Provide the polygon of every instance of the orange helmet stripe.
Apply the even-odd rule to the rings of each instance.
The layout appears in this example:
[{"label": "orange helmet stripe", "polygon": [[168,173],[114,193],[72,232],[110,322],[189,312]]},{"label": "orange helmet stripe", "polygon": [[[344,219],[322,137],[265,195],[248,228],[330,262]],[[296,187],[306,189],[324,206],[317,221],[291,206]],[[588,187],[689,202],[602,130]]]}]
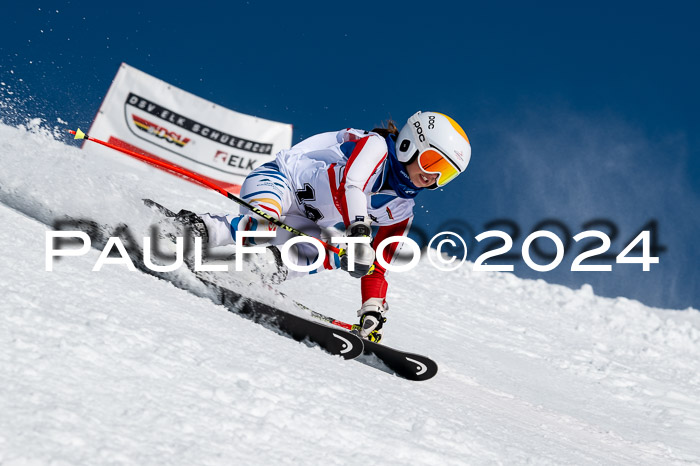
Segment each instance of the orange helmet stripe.
[{"label": "orange helmet stripe", "polygon": [[467,136],[465,132],[457,122],[450,117],[444,114],[437,112],[435,112],[445,117],[450,123],[457,132],[469,143],[468,137]]}]

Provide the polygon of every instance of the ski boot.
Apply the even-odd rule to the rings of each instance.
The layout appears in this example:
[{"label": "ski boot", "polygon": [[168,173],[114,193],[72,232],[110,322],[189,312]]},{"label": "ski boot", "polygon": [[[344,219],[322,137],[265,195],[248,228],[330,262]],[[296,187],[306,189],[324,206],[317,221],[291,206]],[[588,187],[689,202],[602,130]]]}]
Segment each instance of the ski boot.
[{"label": "ski boot", "polygon": [[383,326],[386,321],[384,314],[388,311],[388,305],[382,298],[371,298],[363,303],[362,307],[358,312],[358,317],[360,317],[360,323],[352,326],[352,332],[365,339],[377,343],[381,341],[383,334]]}]

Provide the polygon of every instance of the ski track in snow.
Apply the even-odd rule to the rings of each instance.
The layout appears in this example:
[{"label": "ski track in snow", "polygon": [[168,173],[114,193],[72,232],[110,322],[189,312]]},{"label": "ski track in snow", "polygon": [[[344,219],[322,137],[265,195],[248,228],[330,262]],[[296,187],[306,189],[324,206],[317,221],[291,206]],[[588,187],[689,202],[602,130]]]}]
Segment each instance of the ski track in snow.
[{"label": "ski track in snow", "polygon": [[[56,261],[53,272],[45,272],[45,232],[63,214],[113,225],[123,221],[141,232],[154,220],[140,200],[150,197],[176,210],[227,212],[238,208],[220,195],[95,146],[80,150],[56,141],[50,133],[0,125],[0,237],[3,247],[0,287],[0,464],[286,464],[360,464],[368,461],[381,464],[700,464],[700,316],[696,310],[675,311],[650,308],[630,299],[597,297],[588,285],[576,290],[538,280],[522,280],[509,273],[473,273],[469,264],[457,272],[440,273],[423,261],[412,273],[391,275],[386,344],[432,356],[440,365],[440,373],[429,382],[409,382],[356,362],[345,361],[288,339],[155,277],[107,264],[100,273],[91,271],[100,251]],[[278,288],[299,301],[345,321],[354,321],[359,299],[359,283],[338,271],[285,283]],[[247,287],[247,293],[280,306],[265,290]]]}]

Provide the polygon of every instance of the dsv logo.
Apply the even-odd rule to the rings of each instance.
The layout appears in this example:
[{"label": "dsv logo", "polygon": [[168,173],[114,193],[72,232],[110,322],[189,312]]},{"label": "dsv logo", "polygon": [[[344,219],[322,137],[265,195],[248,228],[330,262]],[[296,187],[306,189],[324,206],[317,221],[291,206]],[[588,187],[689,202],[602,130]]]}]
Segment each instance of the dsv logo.
[{"label": "dsv logo", "polygon": [[133,122],[137,128],[160,139],[162,139],[169,143],[175,144],[180,147],[184,147],[190,142],[190,138],[183,138],[182,135],[174,131],[170,131],[166,128],[158,125],[150,121],[133,114],[132,113]]}]

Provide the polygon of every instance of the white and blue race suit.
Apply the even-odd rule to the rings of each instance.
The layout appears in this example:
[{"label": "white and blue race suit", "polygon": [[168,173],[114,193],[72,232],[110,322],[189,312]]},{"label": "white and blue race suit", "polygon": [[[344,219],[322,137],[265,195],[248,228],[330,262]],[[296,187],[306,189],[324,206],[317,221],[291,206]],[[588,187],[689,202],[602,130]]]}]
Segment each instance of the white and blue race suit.
[{"label": "white and blue race suit", "polygon": [[[328,241],[323,229],[342,224],[346,227],[356,221],[369,221],[378,228],[371,243],[375,248],[384,239],[391,236],[403,236],[408,233],[413,216],[414,198],[420,190],[412,184],[403,166],[396,158],[394,136],[383,137],[376,133],[353,129],[346,129],[341,131],[318,134],[278,153],[275,160],[262,165],[250,173],[242,185],[240,195],[242,199],[285,223],[310,235]],[[237,231],[274,231],[277,227],[246,209],[242,209],[239,215],[201,215],[208,229],[210,247],[233,243]],[[362,302],[370,298],[385,298],[387,289],[384,268],[376,260],[374,272],[361,278]],[[293,260],[300,265],[307,265],[315,262],[318,256],[317,248],[308,243],[298,243]],[[335,253],[327,253],[323,265],[310,273],[339,268],[339,259]],[[383,252],[386,263],[394,261],[401,243],[391,243]],[[281,245],[292,236],[286,230],[279,229],[276,236],[266,244]],[[250,244],[261,244],[261,239],[249,238]],[[290,272],[289,277],[303,275]]]}]

